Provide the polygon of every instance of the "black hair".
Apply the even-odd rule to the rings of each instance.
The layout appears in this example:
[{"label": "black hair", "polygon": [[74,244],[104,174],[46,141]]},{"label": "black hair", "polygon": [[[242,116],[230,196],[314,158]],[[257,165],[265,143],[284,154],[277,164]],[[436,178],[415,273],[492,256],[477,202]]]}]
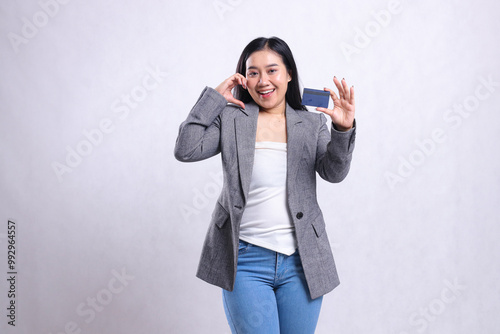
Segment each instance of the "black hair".
[{"label": "black hair", "polygon": [[[286,67],[288,72],[292,79],[288,83],[287,91],[285,95],[286,102],[293,108],[297,110],[308,110],[302,103],[302,99],[300,94],[299,79],[295,62],[291,51],[288,45],[284,41],[277,37],[273,37],[267,38],[263,37],[259,37],[250,42],[244,49],[240,57],[237,65],[236,72],[246,76],[246,62],[252,53],[265,49],[271,50],[281,56],[282,60]],[[244,89],[241,85],[235,86],[235,98],[245,103],[254,101],[248,91]]]}]

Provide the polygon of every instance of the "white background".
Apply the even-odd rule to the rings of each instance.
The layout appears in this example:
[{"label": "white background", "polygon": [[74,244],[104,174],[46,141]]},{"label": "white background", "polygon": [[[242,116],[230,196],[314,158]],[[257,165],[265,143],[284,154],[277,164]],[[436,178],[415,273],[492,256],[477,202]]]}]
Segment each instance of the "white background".
[{"label": "white background", "polygon": [[[173,158],[173,148],[179,126],[205,86],[215,87],[234,72],[239,55],[247,43],[258,36],[277,36],[287,41],[295,56],[302,85],[314,88],[333,87],[332,76],[343,77],[356,89],[357,139],[350,174],[344,182],[332,185],[319,180],[318,190],[342,284],[325,297],[317,333],[454,333],[499,333],[500,295],[499,159],[500,51],[498,41],[500,4],[494,1],[401,1],[396,10],[387,0],[329,1],[123,1],[101,0],[56,2],[4,1],[0,6],[0,157],[1,332],[10,333],[229,333],[221,302],[221,290],[194,277],[205,232],[219,189],[220,158],[184,165]],[[16,328],[7,325],[7,219],[13,219],[17,225]],[[134,108],[126,106],[124,98],[135,94]],[[71,150],[83,152],[79,159],[70,155]],[[151,71],[159,72],[156,82],[150,75]],[[107,133],[97,130],[104,122]],[[92,144],[84,133],[93,133]],[[145,79],[150,91],[142,88]]]}]

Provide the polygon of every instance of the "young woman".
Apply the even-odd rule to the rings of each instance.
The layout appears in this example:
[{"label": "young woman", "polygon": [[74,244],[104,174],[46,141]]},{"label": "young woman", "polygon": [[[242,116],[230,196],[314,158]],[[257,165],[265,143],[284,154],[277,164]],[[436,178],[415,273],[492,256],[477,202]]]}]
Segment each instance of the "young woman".
[{"label": "young woman", "polygon": [[[345,80],[333,79],[340,95],[327,88],[333,101],[333,109],[316,108],[320,113],[309,112],[301,103],[297,69],[290,49],[283,40],[273,37],[255,39],[244,48],[237,66],[237,72],[214,89],[206,87],[180,128],[175,148],[175,155],[178,160],[188,162],[202,160],[221,153],[224,182],[207,233],[197,273],[198,277],[223,289],[223,303],[228,322],[233,333],[278,334],[303,334],[314,333],[321,307],[322,296],[336,287],[339,281],[322,214],[316,199],[316,172],[328,182],[340,182],[345,178],[349,170],[355,140],[354,89],[348,87]],[[329,132],[324,114],[328,115],[333,123]]]}]

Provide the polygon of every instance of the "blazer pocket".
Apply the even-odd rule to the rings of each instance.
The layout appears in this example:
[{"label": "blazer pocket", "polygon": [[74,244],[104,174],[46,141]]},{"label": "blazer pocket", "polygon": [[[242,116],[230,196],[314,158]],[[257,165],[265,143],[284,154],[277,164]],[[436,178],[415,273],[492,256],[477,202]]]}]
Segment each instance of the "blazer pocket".
[{"label": "blazer pocket", "polygon": [[315,233],[318,238],[325,232],[325,224],[321,214],[318,214],[318,215],[311,223]]},{"label": "blazer pocket", "polygon": [[212,221],[218,228],[222,228],[229,219],[230,216],[227,210],[218,202],[217,202],[216,206],[212,215]]}]

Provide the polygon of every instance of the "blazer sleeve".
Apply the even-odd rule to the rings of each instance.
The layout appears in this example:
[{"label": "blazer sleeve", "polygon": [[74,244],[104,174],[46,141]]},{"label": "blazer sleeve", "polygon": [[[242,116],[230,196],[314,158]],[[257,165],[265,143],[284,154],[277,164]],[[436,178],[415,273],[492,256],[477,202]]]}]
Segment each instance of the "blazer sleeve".
[{"label": "blazer sleeve", "polygon": [[205,87],[196,103],[191,110],[186,120],[180,126],[178,135],[174,151],[175,158],[180,161],[185,162],[191,162],[203,160],[212,157],[220,152],[220,115],[227,104],[227,100],[219,93],[215,90],[209,87]]},{"label": "blazer sleeve", "polygon": [[341,182],[348,174],[355,144],[356,126],[356,121],[354,121],[353,129],[343,132],[336,130],[334,124],[332,123],[331,131],[329,131],[326,122],[326,117],[322,114],[320,114],[320,121],[322,125],[320,127],[318,139],[315,168],[319,175],[325,180],[329,182],[336,183]]}]

